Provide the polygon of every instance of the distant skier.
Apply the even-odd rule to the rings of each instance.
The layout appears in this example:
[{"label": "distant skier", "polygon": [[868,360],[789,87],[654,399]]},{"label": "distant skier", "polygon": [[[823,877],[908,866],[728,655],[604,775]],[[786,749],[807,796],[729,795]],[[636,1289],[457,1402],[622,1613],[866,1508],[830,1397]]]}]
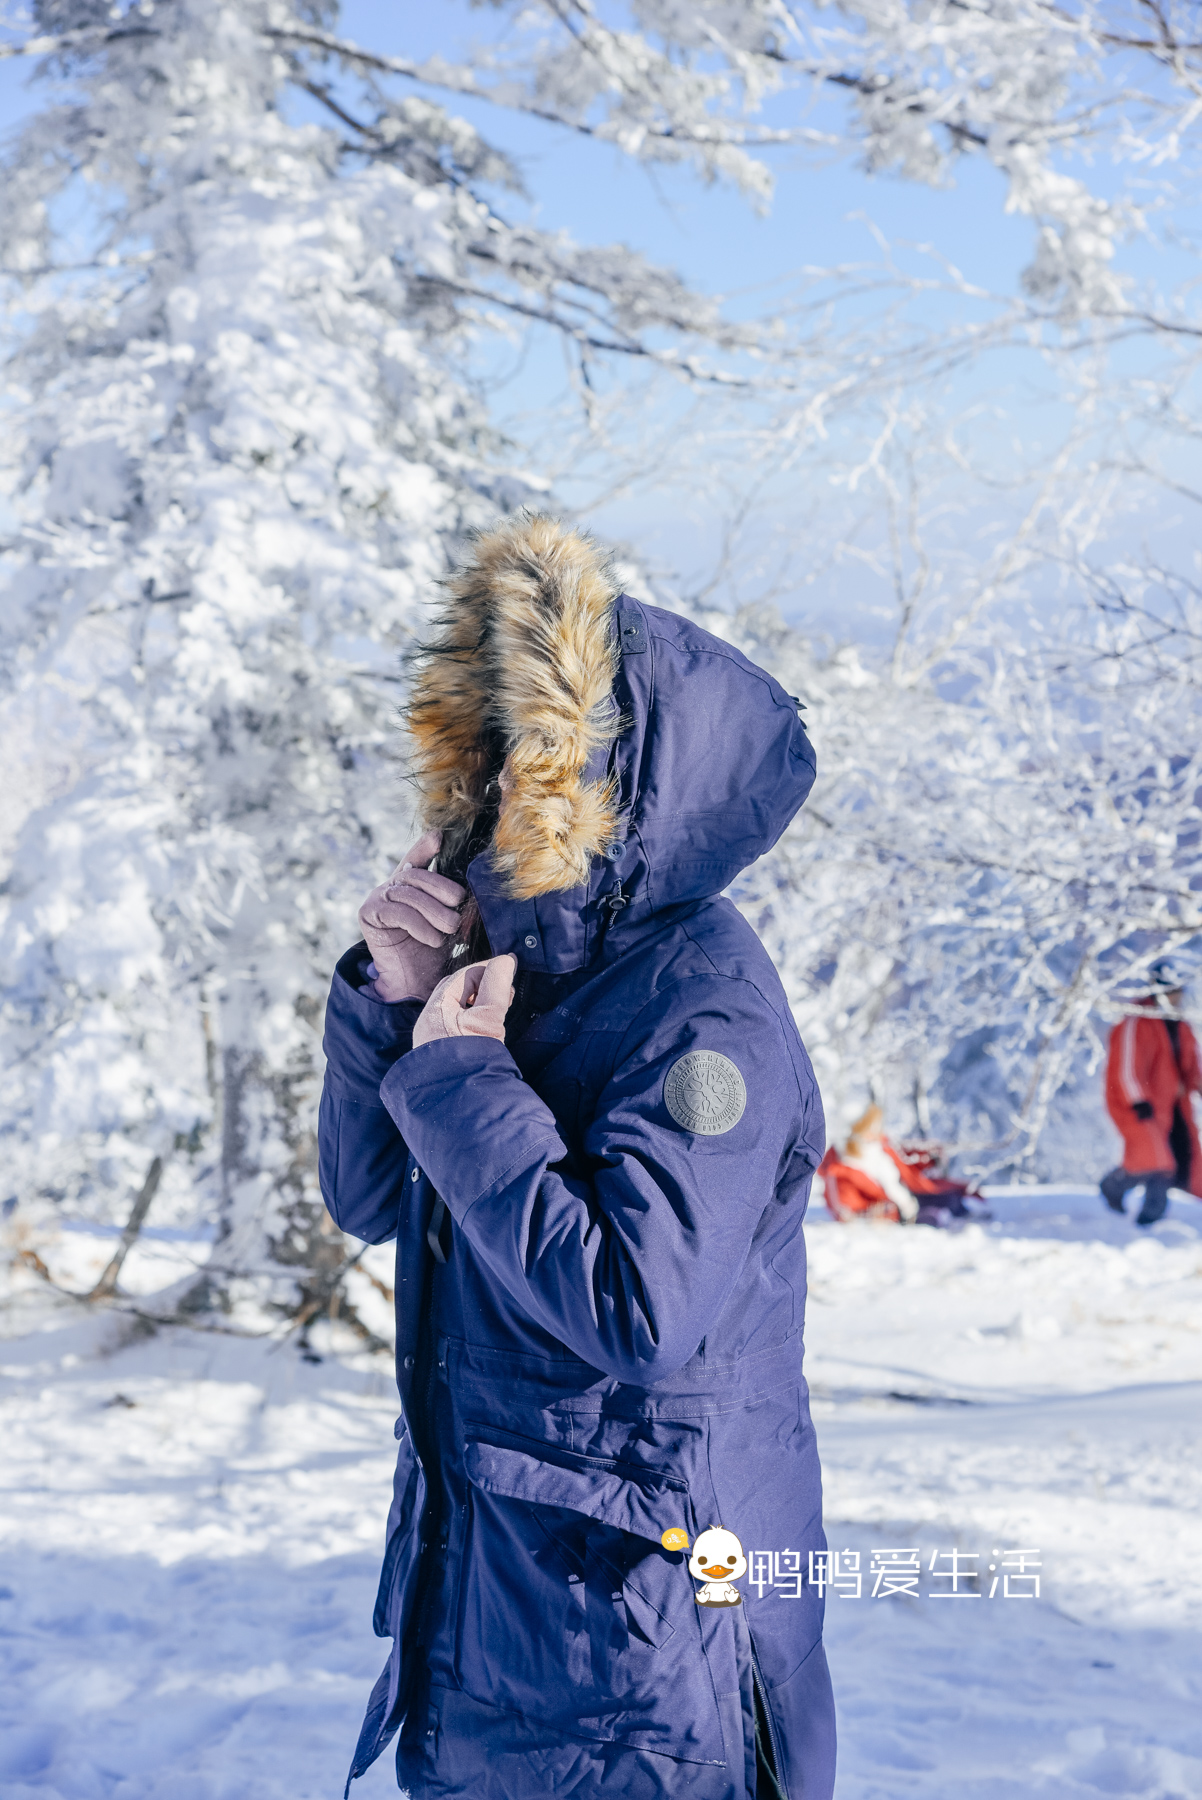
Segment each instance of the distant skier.
[{"label": "distant skier", "polygon": [[1169,959],[1161,959],[1150,969],[1150,991],[1136,1003],[1137,1009],[1111,1031],[1105,1089],[1107,1108],[1124,1141],[1123,1161],[1100,1181],[1101,1193],[1112,1210],[1123,1213],[1126,1191],[1142,1183],[1145,1198],[1135,1223],[1149,1227],[1165,1214],[1170,1186],[1202,1197],[1202,1152],[1189,1094],[1202,1092],[1202,1065],[1194,1032],[1182,1016],[1183,977]]}]

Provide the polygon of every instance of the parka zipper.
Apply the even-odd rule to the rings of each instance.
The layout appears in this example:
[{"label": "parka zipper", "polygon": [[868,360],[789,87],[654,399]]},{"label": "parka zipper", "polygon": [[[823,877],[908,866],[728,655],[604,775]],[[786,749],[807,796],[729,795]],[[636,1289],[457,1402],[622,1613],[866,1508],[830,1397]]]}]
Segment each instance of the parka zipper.
[{"label": "parka zipper", "polygon": [[760,1766],[762,1754],[764,1765],[763,1773],[770,1785],[762,1800],[789,1800],[783,1780],[779,1745],[768,1700],[767,1691],[754,1641],[748,1631],[751,1650],[753,1689],[753,1719],[756,1744],[757,1781],[756,1800],[760,1800]]},{"label": "parka zipper", "polygon": [[[413,1612],[417,1642],[426,1644],[430,1612],[433,1565],[443,1545],[442,1486],[434,1424],[434,1397],[438,1368],[437,1348],[432,1339],[435,1285],[439,1268],[449,1261],[449,1212],[441,1197],[436,1193],[424,1236],[428,1255],[422,1289],[417,1338],[419,1369],[423,1376],[414,1409],[420,1435],[417,1445],[426,1475],[426,1509],[420,1528],[419,1549],[420,1562]],[[524,970],[516,975],[514,1011],[525,1004],[529,982]],[[426,1357],[424,1370],[420,1370],[420,1359]]]},{"label": "parka zipper", "polygon": [[[442,1485],[434,1426],[434,1396],[439,1364],[436,1344],[432,1342],[435,1285],[439,1267],[449,1262],[453,1237],[449,1230],[450,1214],[441,1197],[436,1192],[425,1234],[427,1257],[422,1287],[417,1338],[419,1371],[425,1377],[415,1387],[414,1420],[420,1434],[413,1437],[426,1477],[426,1510],[420,1528],[419,1569],[413,1607],[416,1642],[427,1645],[432,1604],[433,1566],[447,1542],[442,1535],[447,1523],[442,1516]],[[526,1009],[531,982],[526,971],[520,971],[515,978],[515,1000],[510,1017]],[[532,1008],[521,1029],[526,1030],[540,1014]],[[427,1356],[424,1371],[420,1370],[420,1357]]]},{"label": "parka zipper", "polygon": [[[428,1256],[418,1323],[418,1355],[426,1358],[419,1401],[414,1411],[421,1435],[418,1447],[426,1477],[426,1506],[420,1529],[419,1567],[413,1614],[418,1644],[425,1644],[431,1579],[437,1535],[442,1529],[442,1498],[433,1424],[433,1402],[437,1368],[436,1346],[431,1342],[434,1307],[434,1285],[437,1278],[437,1264],[426,1236]],[[431,1214],[431,1224],[442,1201],[435,1194],[435,1204]]]}]

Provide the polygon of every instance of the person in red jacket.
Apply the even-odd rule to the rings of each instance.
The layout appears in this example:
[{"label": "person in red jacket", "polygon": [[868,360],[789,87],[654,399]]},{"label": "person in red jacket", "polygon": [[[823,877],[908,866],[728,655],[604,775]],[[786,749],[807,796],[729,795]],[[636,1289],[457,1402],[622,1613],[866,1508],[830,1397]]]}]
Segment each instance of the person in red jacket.
[{"label": "person in red jacket", "polygon": [[1189,1095],[1202,1092],[1202,1065],[1194,1032],[1182,1016],[1183,978],[1168,958],[1160,960],[1150,969],[1152,988],[1135,1011],[1113,1028],[1110,1036],[1105,1095],[1107,1108],[1124,1141],[1123,1160],[1100,1181],[1101,1192],[1111,1210],[1124,1212],[1124,1196],[1134,1185],[1144,1185],[1144,1201],[1135,1223],[1146,1227],[1165,1214],[1171,1186],[1202,1198],[1202,1151]]},{"label": "person in red jacket", "polygon": [[873,1103],[851,1128],[841,1157],[832,1143],[817,1171],[823,1178],[828,1210],[841,1222],[859,1214],[907,1224],[945,1226],[955,1218],[989,1217],[981,1212],[971,1213],[964,1203],[965,1196],[980,1200],[979,1192],[963,1183],[935,1174],[936,1158],[930,1151],[896,1148],[884,1134],[882,1109]]}]

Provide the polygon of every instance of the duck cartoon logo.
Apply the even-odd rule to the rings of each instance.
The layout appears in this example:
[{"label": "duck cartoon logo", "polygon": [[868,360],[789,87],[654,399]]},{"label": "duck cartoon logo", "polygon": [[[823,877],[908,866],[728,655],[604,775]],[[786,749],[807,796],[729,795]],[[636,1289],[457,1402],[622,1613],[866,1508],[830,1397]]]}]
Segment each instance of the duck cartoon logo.
[{"label": "duck cartoon logo", "polygon": [[704,1583],[695,1597],[698,1604],[705,1606],[735,1606],[742,1604],[742,1596],[733,1583],[746,1573],[748,1564],[740,1542],[735,1534],[719,1526],[711,1526],[697,1536],[689,1561],[689,1567],[694,1579]]}]

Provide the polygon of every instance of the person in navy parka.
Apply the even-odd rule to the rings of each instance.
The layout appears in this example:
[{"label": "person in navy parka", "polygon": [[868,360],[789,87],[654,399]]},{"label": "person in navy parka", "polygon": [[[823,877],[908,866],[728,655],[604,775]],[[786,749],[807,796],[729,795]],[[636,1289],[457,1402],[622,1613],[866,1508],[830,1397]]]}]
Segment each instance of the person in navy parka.
[{"label": "person in navy parka", "polygon": [[[802,1222],[825,1136],[814,1076],[770,958],[722,890],[779,837],[810,791],[816,762],[794,700],[736,650],[683,618],[622,595],[592,541],[546,517],[522,515],[478,539],[416,677],[409,719],[427,832],[360,914],[366,937],[340,960],[328,1004],[319,1154],[323,1196],[341,1228],[374,1244],[395,1237],[400,1451],[374,1624],[394,1647],[371,1697],[350,1774],[360,1775],[397,1733],[398,1779],[413,1797],[597,1800],[830,1800],[834,1776],[834,1711],[809,1556],[822,1549],[820,1473],[802,1366],[805,1257]],[[751,1565],[723,1605],[698,1604],[687,1548],[712,1527],[736,1536]]]}]

